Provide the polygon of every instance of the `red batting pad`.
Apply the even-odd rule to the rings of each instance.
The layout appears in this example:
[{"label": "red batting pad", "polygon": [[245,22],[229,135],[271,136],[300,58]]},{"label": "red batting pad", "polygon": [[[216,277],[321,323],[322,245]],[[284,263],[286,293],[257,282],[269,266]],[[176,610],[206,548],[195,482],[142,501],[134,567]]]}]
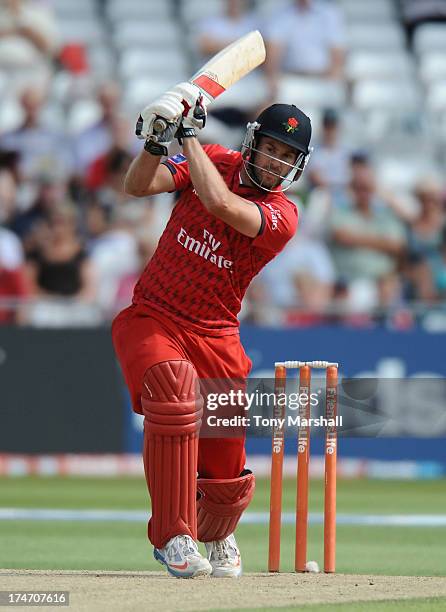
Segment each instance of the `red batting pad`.
[{"label": "red batting pad", "polygon": [[254,494],[255,486],[255,478],[252,473],[241,477],[232,479],[198,479],[197,487],[201,496],[197,502],[198,512],[198,539],[203,542],[221,540],[233,533],[244,511],[248,506]]},{"label": "red batting pad", "polygon": [[149,522],[148,531],[149,538],[155,547],[161,548],[175,535],[190,535],[193,539],[197,539],[196,481],[198,450],[198,436],[201,423],[202,409],[202,399],[198,389],[196,370],[189,361],[177,360],[160,363],[150,368],[144,375],[142,398],[142,407],[145,418],[144,425],[144,460],[145,472],[152,503],[152,516]]},{"label": "red batting pad", "polygon": [[206,75],[201,73],[197,78],[193,80],[193,83],[202,89],[205,93],[209,94],[212,98],[216,98],[224,92],[226,89],[217,82]]}]

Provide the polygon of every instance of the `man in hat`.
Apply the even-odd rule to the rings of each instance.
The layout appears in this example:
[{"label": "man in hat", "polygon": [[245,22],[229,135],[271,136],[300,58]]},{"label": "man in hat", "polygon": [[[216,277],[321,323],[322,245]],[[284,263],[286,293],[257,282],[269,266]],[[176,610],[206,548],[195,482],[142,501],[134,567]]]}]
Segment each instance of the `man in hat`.
[{"label": "man in hat", "polygon": [[[182,83],[145,108],[137,124],[137,134],[145,139],[144,148],[131,164],[125,182],[127,192],[137,197],[176,191],[180,194],[157,248],[136,285],[132,305],[119,314],[112,325],[113,341],[131,395],[134,411],[144,415],[144,466],[152,507],[148,530],[155,557],[175,577],[191,577],[211,574],[215,577],[239,577],[242,571],[240,554],[233,533],[254,492],[254,475],[245,466],[244,436],[199,437],[203,404],[196,382],[205,379],[245,379],[252,365],[240,342],[238,316],[244,294],[253,277],[282,249],[295,233],[298,219],[297,208],[283,193],[302,174],[310,154],[311,122],[295,105],[276,104],[266,109],[248,126],[241,153],[216,145],[201,146],[196,133],[205,126],[206,112],[200,90],[189,83]],[[182,144],[182,153],[168,158],[168,146],[176,136]],[[202,557],[197,548],[197,540],[205,543],[208,558]]]}]

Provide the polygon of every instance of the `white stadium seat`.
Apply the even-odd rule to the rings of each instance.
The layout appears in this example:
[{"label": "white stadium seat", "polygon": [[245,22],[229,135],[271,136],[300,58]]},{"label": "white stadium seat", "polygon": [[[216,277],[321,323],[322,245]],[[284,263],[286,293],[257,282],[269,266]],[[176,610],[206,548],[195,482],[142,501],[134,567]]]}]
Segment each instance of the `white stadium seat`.
[{"label": "white stadium seat", "polygon": [[106,7],[106,11],[108,16],[113,23],[118,23],[123,20],[132,18],[146,20],[149,24],[152,19],[156,21],[170,19],[173,11],[172,5],[169,0],[108,0]]},{"label": "white stadium seat", "polygon": [[346,74],[349,79],[354,81],[362,79],[388,78],[395,79],[407,78],[414,75],[415,69],[414,63],[411,56],[407,53],[403,51],[391,51],[387,52],[373,51],[360,51],[356,52],[352,52],[348,55],[346,63]]},{"label": "white stadium seat", "polygon": [[395,6],[393,0],[338,0],[338,5],[342,11],[345,17],[348,21],[352,20],[371,21],[383,21],[395,19]]},{"label": "white stadium seat", "polygon": [[76,102],[72,105],[68,114],[68,118],[67,125],[68,129],[71,134],[77,134],[90,127],[100,120],[103,114],[101,107],[97,101],[92,99],[84,99]]},{"label": "white stadium seat", "polygon": [[409,191],[413,189],[418,181],[424,176],[438,175],[439,169],[435,161],[431,157],[418,155],[416,156],[406,156],[397,158],[394,156],[388,157],[382,156],[377,159],[377,175],[379,183],[386,188],[398,190]]},{"label": "white stadium seat", "polygon": [[88,51],[88,62],[93,74],[103,78],[111,77],[113,75],[115,68],[115,60],[111,51],[106,45],[91,45]]},{"label": "white stadium seat", "polygon": [[123,98],[123,106],[126,112],[131,116],[141,111],[147,104],[170,88],[175,85],[175,82],[168,78],[141,78],[139,77],[129,82],[124,89]]},{"label": "white stadium seat", "polygon": [[411,112],[419,108],[421,100],[420,91],[413,81],[383,80],[377,80],[363,80],[359,81],[354,85],[352,99],[356,108],[361,111],[370,111],[374,110]]},{"label": "white stadium seat", "polygon": [[442,113],[446,112],[446,79],[439,82],[432,83],[427,93],[426,100],[426,105],[430,112],[435,113]]},{"label": "white stadium seat", "polygon": [[337,81],[288,75],[286,75],[280,78],[277,99],[284,103],[293,103],[303,107],[319,108],[327,106],[334,107],[343,107],[346,102],[346,93],[344,84]]},{"label": "white stadium seat", "polygon": [[155,24],[148,22],[131,20],[127,20],[116,25],[113,40],[116,46],[120,49],[137,46],[168,48],[169,45],[177,45],[179,41],[180,33],[178,26],[174,23],[165,20]]},{"label": "white stadium seat", "polygon": [[181,16],[185,23],[190,27],[194,26],[198,22],[211,16],[224,14],[226,4],[225,0],[182,0],[180,4]]},{"label": "white stadium seat", "polygon": [[88,45],[92,45],[102,43],[105,39],[105,33],[103,25],[99,20],[86,18],[72,20],[74,19],[60,20],[58,22],[58,27],[62,42],[65,43],[75,43],[80,42]]},{"label": "white stadium seat", "polygon": [[97,14],[97,3],[93,0],[54,0],[49,4],[54,11],[57,18],[74,18],[72,19],[81,18],[79,19],[95,17]]},{"label": "white stadium seat", "polygon": [[403,50],[405,47],[405,36],[402,28],[398,23],[368,24],[358,23],[348,25],[347,32],[347,48],[354,50],[361,50],[371,49],[383,51],[386,50]]},{"label": "white stadium seat", "polygon": [[268,94],[268,88],[263,74],[258,70],[247,75],[222,94],[213,104],[212,108],[236,107],[246,111],[261,106]]},{"label": "white stadium seat", "polygon": [[164,49],[129,48],[123,51],[120,58],[119,65],[119,73],[121,78],[125,80],[140,76],[165,76],[169,75],[172,81],[179,80],[184,80],[190,72],[187,59],[177,46],[172,48]]},{"label": "white stadium seat", "polygon": [[0,107],[0,135],[4,133],[18,128],[24,117],[23,111],[17,99],[11,97],[1,98]]},{"label": "white stadium seat", "polygon": [[446,24],[428,24],[420,24],[415,31],[413,44],[415,52],[419,55],[421,55],[430,51],[446,51]]},{"label": "white stadium seat", "polygon": [[442,80],[446,80],[446,49],[442,52],[435,51],[423,54],[420,59],[419,75],[423,82],[427,84]]}]

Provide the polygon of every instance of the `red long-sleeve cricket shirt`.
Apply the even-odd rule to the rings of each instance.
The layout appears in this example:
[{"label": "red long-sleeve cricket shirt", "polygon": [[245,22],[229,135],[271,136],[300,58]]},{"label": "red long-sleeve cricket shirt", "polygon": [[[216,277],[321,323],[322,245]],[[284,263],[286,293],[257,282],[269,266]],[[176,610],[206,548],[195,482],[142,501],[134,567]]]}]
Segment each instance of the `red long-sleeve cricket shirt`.
[{"label": "red long-sleeve cricket shirt", "polygon": [[240,173],[243,163],[241,153],[216,145],[205,145],[204,149],[232,192],[256,204],[261,212],[262,223],[258,236],[254,238],[247,237],[208,212],[197,196],[192,185],[187,160],[181,153],[163,162],[172,173],[176,189],[181,192],[155,252],[142,274],[134,290],[133,303],[145,304],[153,310],[162,313],[188,329],[204,335],[220,336],[238,333],[239,322],[237,318],[245,292],[253,277],[272,259],[280,252],[295,233],[298,220],[297,208],[280,190],[265,192],[257,188],[240,184]]}]

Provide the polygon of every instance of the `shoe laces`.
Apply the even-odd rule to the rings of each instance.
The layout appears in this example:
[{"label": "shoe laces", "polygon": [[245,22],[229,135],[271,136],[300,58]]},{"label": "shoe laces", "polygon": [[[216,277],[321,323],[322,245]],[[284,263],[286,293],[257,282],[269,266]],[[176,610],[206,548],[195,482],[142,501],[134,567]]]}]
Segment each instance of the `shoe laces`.
[{"label": "shoe laces", "polygon": [[185,535],[180,537],[179,546],[180,544],[182,552],[185,556],[189,554],[196,555],[197,553],[197,549],[195,544],[192,539],[188,536]]},{"label": "shoe laces", "polygon": [[229,549],[229,545],[225,540],[214,541],[214,549],[216,553],[217,559],[220,561],[230,561]]}]

